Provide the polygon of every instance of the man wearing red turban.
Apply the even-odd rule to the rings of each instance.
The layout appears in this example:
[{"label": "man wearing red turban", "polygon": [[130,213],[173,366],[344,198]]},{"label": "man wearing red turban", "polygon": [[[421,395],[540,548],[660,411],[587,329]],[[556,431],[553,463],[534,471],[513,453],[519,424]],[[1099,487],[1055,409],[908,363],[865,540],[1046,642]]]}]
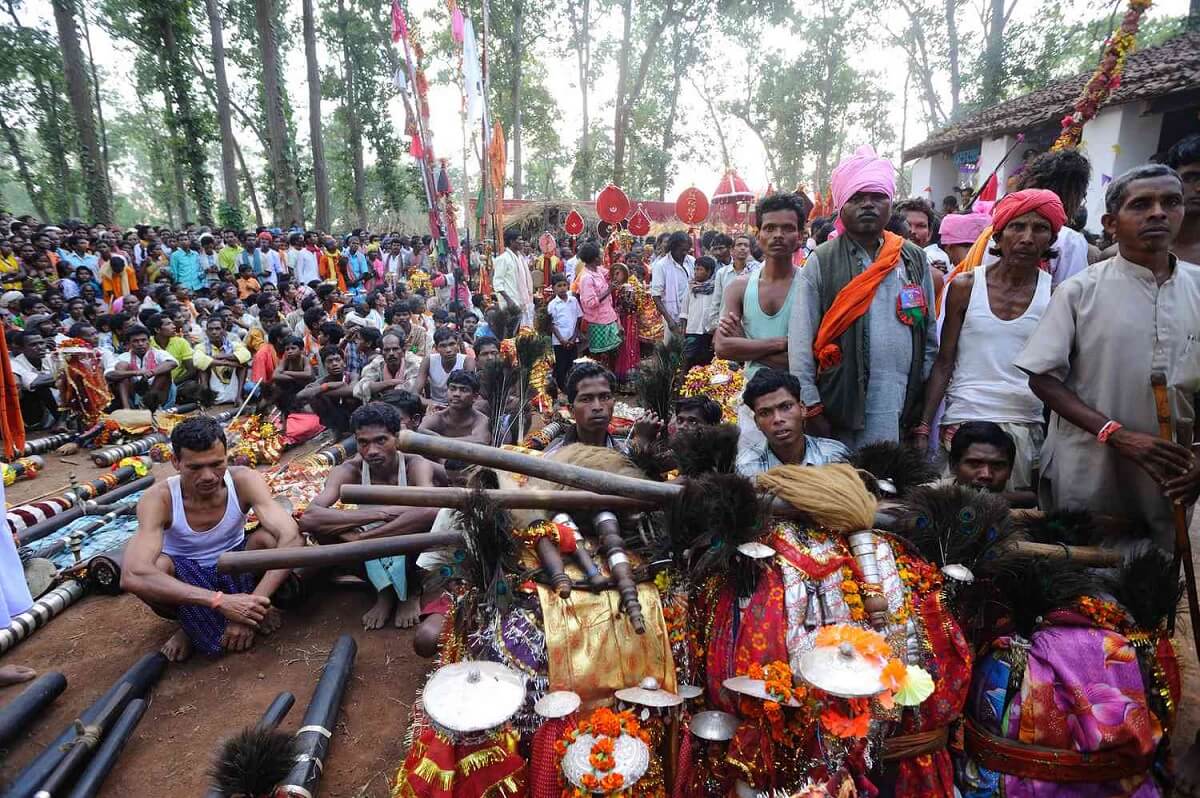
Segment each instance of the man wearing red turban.
[{"label": "man wearing red turban", "polygon": [[993,251],[999,251],[999,261],[956,277],[948,286],[939,352],[926,388],[922,422],[916,427],[915,444],[925,450],[937,408],[945,398],[939,441],[947,451],[959,426],[972,420],[998,423],[1015,443],[1015,457],[1007,488],[1015,505],[1036,506],[1036,481],[1042,438],[1042,403],[1029,387],[1028,377],[1013,364],[1050,304],[1051,276],[1040,267],[1065,221],[1065,211],[1056,193],[1035,188],[1006,195],[993,209]]}]

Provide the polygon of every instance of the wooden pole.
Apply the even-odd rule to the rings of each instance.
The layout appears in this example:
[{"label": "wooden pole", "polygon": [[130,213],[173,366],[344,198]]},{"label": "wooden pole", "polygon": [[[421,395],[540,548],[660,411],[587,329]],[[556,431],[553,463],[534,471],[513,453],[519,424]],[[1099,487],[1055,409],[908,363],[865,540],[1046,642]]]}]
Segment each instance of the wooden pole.
[{"label": "wooden pole", "polygon": [[439,532],[387,537],[329,545],[248,551],[233,551],[220,555],[216,569],[222,573],[259,572],[284,568],[319,567],[357,563],[386,556],[410,555],[436,548],[461,545],[463,537],[457,532]]},{"label": "wooden pole", "polygon": [[[484,490],[486,498],[501,508],[512,509],[543,509],[567,512],[574,510],[608,510],[616,512],[632,512],[654,509],[659,503],[576,490]],[[476,492],[467,488],[405,487],[377,485],[347,485],[342,486],[341,497],[343,502],[361,505],[394,505],[414,507],[437,507],[462,508]]]},{"label": "wooden pole", "polygon": [[1092,546],[1070,546],[1063,544],[1047,544],[1028,541],[1019,541],[1004,547],[1004,554],[1013,557],[1040,557],[1050,559],[1065,559],[1077,561],[1083,564],[1099,567],[1112,567],[1122,563],[1122,553],[1118,550]]},{"label": "wooden pole", "polygon": [[663,504],[679,496],[683,489],[682,485],[657,482],[614,474],[456,439],[430,436],[403,430],[398,437],[399,448],[406,453],[414,453],[437,459],[455,459],[479,465],[527,475],[594,492],[611,494]]}]

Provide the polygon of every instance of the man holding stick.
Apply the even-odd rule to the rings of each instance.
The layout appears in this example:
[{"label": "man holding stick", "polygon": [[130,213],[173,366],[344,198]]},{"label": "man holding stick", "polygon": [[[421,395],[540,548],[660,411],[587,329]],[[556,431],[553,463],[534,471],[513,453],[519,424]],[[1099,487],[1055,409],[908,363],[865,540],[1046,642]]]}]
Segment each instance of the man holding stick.
[{"label": "man holding stick", "polygon": [[[216,559],[224,552],[300,546],[299,532],[290,514],[275,502],[262,476],[250,468],[226,466],[226,437],[220,424],[209,416],[199,416],[180,423],[171,432],[172,461],[180,474],[150,487],[137,505],[138,529],[125,549],[122,588],[142,599],[158,614],[178,620],[181,628],[163,645],[162,653],[171,661],[183,661],[195,649],[211,655],[224,651],[245,651],[253,644],[256,631],[268,635],[280,626],[281,618],[270,599],[287,579],[288,570],[267,571],[256,583],[249,575],[230,576],[216,573]],[[252,508],[260,522],[259,528],[247,536],[244,531],[246,516]]]},{"label": "man holding stick", "polygon": [[[350,419],[350,426],[357,443],[358,454],[331,472],[323,490],[306,509],[300,520],[301,530],[326,542],[335,543],[429,531],[438,512],[437,508],[387,506],[334,509],[339,500],[341,487],[347,484],[433,487],[435,470],[431,462],[417,455],[402,454],[397,447],[397,436],[402,427],[400,412],[390,405],[379,402],[371,402],[355,410]],[[376,593],[376,602],[361,619],[366,630],[375,630],[391,623],[398,628],[410,628],[420,619],[420,593],[408,589],[408,568],[410,558],[395,556],[365,562],[367,576]]]},{"label": "man holding stick", "polygon": [[[1062,283],[1015,365],[1030,375],[1030,388],[1052,411],[1042,462],[1041,505],[1045,509],[1080,509],[1125,516],[1150,527],[1155,543],[1172,550],[1175,538],[1172,504],[1193,505],[1200,493],[1200,467],[1192,451],[1195,395],[1200,386],[1200,268],[1177,260],[1169,251],[1184,217],[1183,188],[1178,174],[1167,166],[1146,164],[1117,177],[1107,188],[1104,228],[1118,243],[1118,254]],[[1160,439],[1152,382],[1155,374],[1165,375],[1174,423],[1174,442]]]}]

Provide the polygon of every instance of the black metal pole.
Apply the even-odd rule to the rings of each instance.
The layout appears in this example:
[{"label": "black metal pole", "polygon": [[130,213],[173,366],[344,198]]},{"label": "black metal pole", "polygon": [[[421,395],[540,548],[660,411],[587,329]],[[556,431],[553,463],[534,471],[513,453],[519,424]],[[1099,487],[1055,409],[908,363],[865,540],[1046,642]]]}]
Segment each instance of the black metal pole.
[{"label": "black metal pole", "polygon": [[289,796],[295,798],[309,798],[316,795],[344,691],[356,654],[356,642],[350,635],[342,635],[336,642],[329,656],[295,739],[297,751],[296,764],[276,792],[276,796]]},{"label": "black metal pole", "polygon": [[[64,731],[15,777],[4,798],[31,798],[59,764],[66,754],[66,749],[79,735],[73,722]],[[166,658],[159,651],[144,656],[124,674],[79,717],[79,721],[86,725],[93,724],[123,684],[129,683],[133,688],[132,697],[142,697],[160,677],[167,664]]]},{"label": "black metal pole", "polygon": [[130,701],[101,743],[91,760],[78,778],[72,791],[68,794],[68,798],[93,798],[99,791],[105,779],[112,769],[133,732],[144,714],[147,704],[146,700],[138,698]]},{"label": "black metal pole", "polygon": [[60,672],[49,672],[39,677],[22,692],[0,710],[0,748],[5,748],[23,732],[30,720],[37,716],[43,709],[65,690],[67,683],[66,677]]},{"label": "black metal pole", "polygon": [[84,732],[75,739],[58,764],[37,792],[34,798],[54,798],[59,795],[64,795],[75,774],[79,772],[88,761],[107,731],[117,719],[132,698],[132,686],[127,682],[122,682],[115,693],[108,700],[92,722],[83,725]]}]

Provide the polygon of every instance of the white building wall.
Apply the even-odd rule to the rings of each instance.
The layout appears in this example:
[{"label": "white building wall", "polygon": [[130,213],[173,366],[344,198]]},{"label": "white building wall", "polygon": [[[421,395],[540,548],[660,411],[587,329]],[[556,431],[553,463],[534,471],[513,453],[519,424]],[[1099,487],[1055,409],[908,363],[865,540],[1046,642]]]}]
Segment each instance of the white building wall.
[{"label": "white building wall", "polygon": [[1005,192],[1006,181],[1013,171],[1021,165],[1021,152],[1014,152],[1008,159],[1001,163],[1005,156],[1017,143],[1016,135],[1007,135],[996,138],[983,139],[979,164],[977,189],[982,189],[984,183],[992,172],[996,169],[997,183],[997,198],[1002,197]]},{"label": "white building wall", "polygon": [[911,196],[927,198],[935,208],[939,208],[943,197],[953,192],[958,183],[958,169],[949,153],[936,153],[930,156],[922,157],[915,161],[912,170],[912,183]]},{"label": "white building wall", "polygon": [[1156,153],[1161,131],[1162,118],[1160,114],[1143,114],[1143,103],[1135,102],[1105,108],[1084,127],[1081,149],[1091,162],[1092,171],[1085,203],[1088,211],[1088,230],[1099,233],[1102,229],[1101,219],[1104,212],[1104,194],[1110,181],[1132,167],[1145,163]]}]

